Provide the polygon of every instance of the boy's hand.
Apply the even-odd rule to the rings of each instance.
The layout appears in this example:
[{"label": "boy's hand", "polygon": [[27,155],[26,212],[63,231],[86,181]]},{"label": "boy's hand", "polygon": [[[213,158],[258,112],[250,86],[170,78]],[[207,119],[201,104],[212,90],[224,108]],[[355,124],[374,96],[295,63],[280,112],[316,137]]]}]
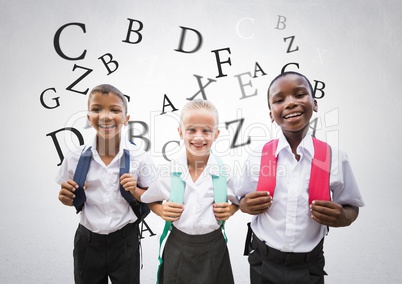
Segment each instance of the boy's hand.
[{"label": "boy's hand", "polygon": [[161,212],[160,217],[166,221],[172,221],[170,222],[176,221],[179,219],[184,209],[182,204],[175,203],[169,202],[164,202],[166,203],[162,204],[162,208]]},{"label": "boy's hand", "polygon": [[[75,197],[74,191],[78,188],[78,184],[73,180],[71,180],[71,179],[66,182],[61,183],[61,189],[59,193],[58,199],[65,205],[69,206],[73,206],[73,200]],[[87,185],[86,182],[84,185],[84,189],[86,189]]]},{"label": "boy's hand", "polygon": [[359,211],[357,207],[346,205],[343,206],[335,202],[331,201],[314,200],[310,206],[311,218],[320,224],[335,227],[340,227],[349,226],[357,217]]},{"label": "boy's hand", "polygon": [[269,193],[270,192],[264,191],[256,191],[248,194],[240,200],[240,210],[245,213],[247,213],[253,215],[257,215],[263,213],[267,210],[269,209],[272,204],[272,198]]},{"label": "boy's hand", "polygon": [[136,191],[137,186],[137,182],[135,178],[130,174],[128,173],[124,173],[120,178],[120,182],[123,187],[126,191],[129,191],[136,199],[135,189]]}]

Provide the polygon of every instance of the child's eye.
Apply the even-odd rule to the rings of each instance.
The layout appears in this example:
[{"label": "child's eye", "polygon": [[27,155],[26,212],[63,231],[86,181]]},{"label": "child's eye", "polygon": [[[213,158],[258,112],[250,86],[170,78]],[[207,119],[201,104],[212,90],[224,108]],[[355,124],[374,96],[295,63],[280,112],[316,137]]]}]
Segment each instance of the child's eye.
[{"label": "child's eye", "polygon": [[300,94],[296,94],[296,98],[301,98],[305,96],[307,94],[303,93],[298,93]]},{"label": "child's eye", "polygon": [[193,128],[187,128],[186,131],[189,132],[195,132],[195,129]]},{"label": "child's eye", "polygon": [[92,108],[90,111],[94,113],[99,113],[100,111],[100,109],[98,108]]},{"label": "child's eye", "polygon": [[204,129],[204,131],[203,129],[204,133],[208,133],[213,132],[209,129]]},{"label": "child's eye", "polygon": [[112,112],[115,113],[119,113],[122,111],[119,109],[112,109]]},{"label": "child's eye", "polygon": [[273,104],[278,103],[284,102],[283,101],[283,99],[275,99],[274,101],[273,99]]}]

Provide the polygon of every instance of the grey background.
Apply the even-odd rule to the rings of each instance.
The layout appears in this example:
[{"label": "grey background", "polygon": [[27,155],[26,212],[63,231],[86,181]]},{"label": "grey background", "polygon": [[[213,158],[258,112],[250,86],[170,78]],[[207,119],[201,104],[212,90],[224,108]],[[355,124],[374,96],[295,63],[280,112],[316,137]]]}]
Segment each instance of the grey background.
[{"label": "grey background", "polygon": [[[166,115],[161,116],[164,93],[179,109],[200,89],[194,74],[202,76],[204,85],[208,78],[217,80],[205,88],[206,96],[219,108],[221,121],[221,137],[215,149],[228,161],[242,161],[248,153],[248,146],[227,150],[234,135],[235,123],[227,130],[224,123],[241,118],[245,119],[238,143],[245,142],[250,135],[253,146],[265,137],[276,136],[278,129],[269,122],[265,94],[268,84],[287,62],[300,63],[300,71],[311,79],[326,82],[325,97],[318,101],[319,137],[328,140],[347,152],[366,203],[357,221],[349,228],[331,229],[325,244],[327,283],[401,283],[402,229],[400,219],[401,150],[400,120],[401,88],[400,77],[401,57],[401,1],[121,1],[4,1],[0,3],[1,112],[2,133],[0,143],[1,192],[0,199],[0,277],[2,283],[73,283],[72,260],[73,236],[79,219],[72,208],[62,206],[57,197],[59,187],[54,181],[59,160],[53,142],[47,134],[67,126],[73,126],[80,130],[86,139],[94,133],[85,127],[86,96],[67,91],[66,87],[82,75],[82,70],[72,71],[74,63],[94,70],[75,87],[81,91],[103,82],[114,84],[131,97],[129,108],[132,120],[141,120],[150,125],[151,154],[157,164],[164,164],[160,151],[166,142],[179,139],[176,132],[177,116],[168,106]],[[237,283],[248,283],[248,263],[242,252],[247,216],[238,212],[227,224],[230,253]],[[146,237],[143,242],[144,264],[141,283],[154,283],[157,264],[158,237]],[[173,51],[178,47],[181,31],[180,26],[196,29],[203,35],[203,45],[199,51],[189,54]],[[72,21],[86,24],[86,34],[78,28],[67,29],[62,35],[61,46],[66,55],[76,56],[87,50],[85,59],[77,61],[63,60],[53,49],[53,36],[59,27]],[[139,20],[144,24],[142,42],[134,45],[124,43],[129,23],[128,18]],[[218,74],[213,49],[231,48],[231,65],[222,64],[226,77],[215,79]],[[256,61],[267,75],[258,72],[256,79],[243,75],[243,82],[251,81],[251,86],[245,86],[246,93],[257,95],[243,99],[237,75],[248,72],[253,74]],[[53,97],[59,97],[60,107],[48,111],[40,103],[40,95],[45,89],[54,87],[58,93],[45,95],[46,104],[54,104]],[[110,52],[120,67],[109,76],[99,57]],[[66,151],[77,143],[76,138],[60,134],[61,147]],[[159,235],[163,226],[162,221],[151,215],[147,220],[153,231]],[[295,36],[294,45],[299,47],[298,51],[287,53],[288,44],[283,38]],[[286,29],[276,29],[279,16],[286,17]],[[186,42],[189,46],[196,44],[189,33]],[[230,54],[222,52],[222,61]]]}]

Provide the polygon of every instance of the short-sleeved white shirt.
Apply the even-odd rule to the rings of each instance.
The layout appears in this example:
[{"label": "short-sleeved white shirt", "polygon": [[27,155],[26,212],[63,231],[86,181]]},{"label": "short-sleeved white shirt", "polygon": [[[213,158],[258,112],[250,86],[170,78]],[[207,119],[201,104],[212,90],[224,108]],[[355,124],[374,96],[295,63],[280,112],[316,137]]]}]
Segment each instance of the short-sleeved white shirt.
[{"label": "short-sleeved white shirt", "polygon": [[94,139],[91,145],[84,145],[77,148],[67,154],[59,170],[56,181],[59,184],[73,178],[80,155],[90,146],[92,146],[92,156],[90,165],[86,180],[88,186],[85,190],[86,196],[86,201],[80,215],[80,224],[93,232],[101,234],[109,234],[122,228],[129,223],[135,222],[137,218],[129,204],[122,196],[119,189],[120,183],[120,160],[123,156],[123,150],[127,148],[130,152],[130,172],[137,181],[138,186],[144,188],[150,185],[155,173],[150,155],[137,146],[132,144],[127,140],[122,138],[120,142],[120,150],[110,164],[106,166],[100,157],[96,149],[96,139]]},{"label": "short-sleeved white shirt", "polygon": [[[152,183],[148,189],[141,197],[142,202],[148,203],[169,200],[170,195],[171,181],[170,172],[181,172],[181,177],[185,183],[184,209],[180,219],[172,223],[176,228],[188,234],[193,235],[206,234],[218,229],[220,226],[217,221],[213,209],[214,197],[212,175],[219,175],[219,167],[214,155],[210,155],[207,164],[199,178],[194,182],[191,177],[188,169],[185,151],[181,151],[177,158],[171,164],[170,171],[161,171],[158,176],[156,181]],[[227,174],[227,199],[233,203],[238,204],[238,199],[234,193],[234,187],[235,183],[229,171],[224,173]]]},{"label": "short-sleeved white shirt", "polygon": [[[310,252],[326,234],[327,227],[319,224],[311,219],[308,200],[308,188],[309,184],[312,158],[315,154],[311,135],[307,134],[298,147],[297,152],[300,156],[300,161],[296,160],[283,133],[279,139],[278,146],[275,154],[278,158],[276,184],[272,206],[265,212],[252,218],[251,227],[259,239],[265,241],[267,245],[282,251],[291,252]],[[340,204],[362,207],[364,203],[346,154],[331,146],[332,152],[330,182],[330,188],[332,196],[332,200]],[[264,144],[258,146],[246,160],[244,173],[235,192],[240,197],[256,190],[260,169],[261,155]]]}]

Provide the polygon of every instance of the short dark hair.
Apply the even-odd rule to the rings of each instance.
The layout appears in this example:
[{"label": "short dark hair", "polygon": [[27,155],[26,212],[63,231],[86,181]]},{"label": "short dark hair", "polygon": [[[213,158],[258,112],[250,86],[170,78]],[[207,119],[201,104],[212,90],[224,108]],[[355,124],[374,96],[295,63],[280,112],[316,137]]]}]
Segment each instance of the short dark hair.
[{"label": "short dark hair", "polygon": [[89,108],[89,103],[91,98],[94,93],[100,93],[105,95],[111,93],[117,96],[122,100],[125,110],[125,114],[127,114],[128,110],[127,100],[124,95],[120,90],[113,86],[109,84],[102,84],[93,88],[90,93],[88,99],[88,106]]},{"label": "short dark hair", "polygon": [[267,91],[267,97],[269,110],[271,108],[270,106],[269,99],[270,93],[270,89],[274,82],[275,82],[279,79],[284,77],[288,75],[296,75],[301,77],[305,79],[307,83],[311,93],[311,95],[314,99],[314,93],[313,88],[310,82],[306,76],[300,73],[293,71],[287,71],[280,74],[273,79],[270,84]]}]

